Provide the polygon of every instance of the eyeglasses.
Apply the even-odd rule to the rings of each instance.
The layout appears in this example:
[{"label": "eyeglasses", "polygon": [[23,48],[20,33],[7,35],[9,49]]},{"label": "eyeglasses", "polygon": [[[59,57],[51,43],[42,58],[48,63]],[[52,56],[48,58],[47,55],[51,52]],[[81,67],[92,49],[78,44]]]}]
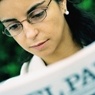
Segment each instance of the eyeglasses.
[{"label": "eyeglasses", "polygon": [[10,37],[13,37],[18,35],[23,31],[23,27],[22,22],[23,22],[27,20],[29,23],[33,24],[38,23],[42,21],[46,18],[47,14],[46,10],[47,10],[52,0],[50,0],[48,4],[45,8],[40,8],[36,9],[28,14],[26,19],[20,22],[21,21],[16,20],[13,24],[9,24],[7,27],[6,26],[3,32],[2,33]]}]

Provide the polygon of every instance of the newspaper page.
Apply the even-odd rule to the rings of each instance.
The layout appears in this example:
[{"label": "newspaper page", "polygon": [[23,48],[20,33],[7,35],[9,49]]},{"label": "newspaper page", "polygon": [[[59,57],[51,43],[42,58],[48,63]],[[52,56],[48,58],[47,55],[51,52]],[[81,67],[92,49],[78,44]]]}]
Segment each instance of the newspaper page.
[{"label": "newspaper page", "polygon": [[47,67],[47,68],[44,69],[34,73],[30,73],[25,75],[16,77],[6,82],[1,84],[0,87],[0,95],[95,95],[95,43],[92,43],[92,44],[86,47],[77,53],[72,56]]}]

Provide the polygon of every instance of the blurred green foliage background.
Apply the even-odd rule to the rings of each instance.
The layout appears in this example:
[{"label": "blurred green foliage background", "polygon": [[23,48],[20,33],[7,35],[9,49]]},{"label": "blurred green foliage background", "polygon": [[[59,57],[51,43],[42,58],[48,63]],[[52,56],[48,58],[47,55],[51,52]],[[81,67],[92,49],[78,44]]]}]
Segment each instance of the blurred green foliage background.
[{"label": "blurred green foliage background", "polygon": [[[0,34],[0,81],[3,81],[11,77],[18,75],[20,71],[21,64],[19,62],[18,64],[18,59],[20,55],[21,49],[21,47],[15,42],[13,38],[10,38],[4,35],[2,35],[1,31]],[[1,24],[0,26],[1,28]]]},{"label": "blurred green foliage background", "polygon": [[[19,56],[20,58],[21,50],[22,50],[20,46],[15,42],[13,38],[10,38],[4,35],[3,36],[1,32],[2,24],[0,24],[0,82],[12,77],[19,75],[21,66],[22,64],[21,65],[18,61]],[[77,6],[87,11],[89,11],[95,14],[95,7],[94,9],[95,5],[95,0],[81,0],[83,1],[79,4]]]}]

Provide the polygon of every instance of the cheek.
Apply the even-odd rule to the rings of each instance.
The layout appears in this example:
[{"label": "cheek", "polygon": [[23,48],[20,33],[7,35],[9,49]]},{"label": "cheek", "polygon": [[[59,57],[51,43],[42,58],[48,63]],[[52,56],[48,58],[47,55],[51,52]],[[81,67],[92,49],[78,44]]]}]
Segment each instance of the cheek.
[{"label": "cheek", "polygon": [[25,38],[20,35],[21,36],[15,37],[14,36],[14,40],[23,48],[26,49],[27,47],[26,43]]},{"label": "cheek", "polygon": [[47,29],[47,33],[51,35],[51,36],[60,35],[58,36],[62,35],[62,34],[64,27],[65,20],[63,16],[63,15],[58,14],[60,15],[54,14],[56,15],[52,16],[53,17],[48,19],[50,20],[48,20],[42,25],[46,27],[42,28],[45,29],[43,28]]}]

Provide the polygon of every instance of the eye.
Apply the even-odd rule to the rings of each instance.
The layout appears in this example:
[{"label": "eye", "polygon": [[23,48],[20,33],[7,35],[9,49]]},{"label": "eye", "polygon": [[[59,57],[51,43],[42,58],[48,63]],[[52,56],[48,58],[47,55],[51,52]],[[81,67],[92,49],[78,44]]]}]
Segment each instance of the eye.
[{"label": "eye", "polygon": [[35,21],[39,21],[43,19],[44,18],[46,14],[45,10],[40,9],[36,10],[31,13],[30,14],[29,16],[30,22],[31,20],[35,22]]},{"label": "eye", "polygon": [[21,24],[19,23],[16,23],[8,25],[7,30],[10,31],[16,31],[20,29],[21,29]]}]

